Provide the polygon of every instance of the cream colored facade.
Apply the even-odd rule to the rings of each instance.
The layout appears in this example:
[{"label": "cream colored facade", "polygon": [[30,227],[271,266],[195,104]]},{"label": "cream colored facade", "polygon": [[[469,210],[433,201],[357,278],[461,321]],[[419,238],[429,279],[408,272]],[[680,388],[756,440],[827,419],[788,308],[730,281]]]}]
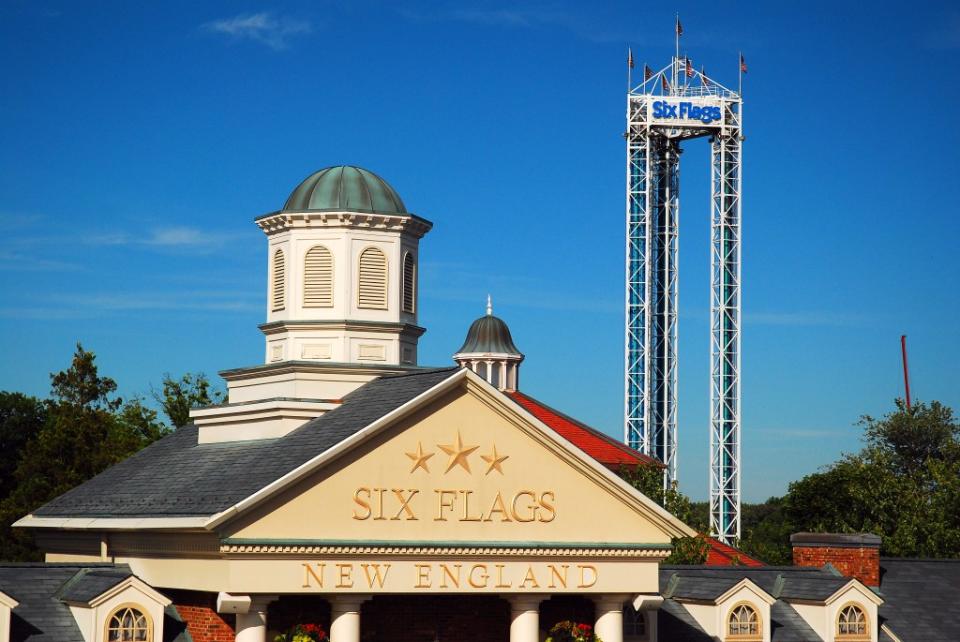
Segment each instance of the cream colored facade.
[{"label": "cream colored facade", "polygon": [[604,642],[618,642],[623,603],[658,595],[657,564],[669,554],[671,538],[694,534],[689,528],[574,447],[475,374],[461,369],[440,385],[364,429],[248,500],[202,522],[178,523],[175,517],[162,524],[129,520],[83,524],[45,523],[44,518],[26,518],[20,525],[52,529],[40,539],[50,561],[103,560],[128,564],[137,576],[155,588],[200,590],[227,596],[248,596],[243,632],[236,639],[262,642],[269,626],[262,605],[282,594],[321,594],[343,609],[333,625],[334,642],[357,642],[358,603],[376,594],[496,594],[516,604],[514,642],[538,642],[535,604],[556,594],[592,595],[602,607],[597,624],[608,631]]}]

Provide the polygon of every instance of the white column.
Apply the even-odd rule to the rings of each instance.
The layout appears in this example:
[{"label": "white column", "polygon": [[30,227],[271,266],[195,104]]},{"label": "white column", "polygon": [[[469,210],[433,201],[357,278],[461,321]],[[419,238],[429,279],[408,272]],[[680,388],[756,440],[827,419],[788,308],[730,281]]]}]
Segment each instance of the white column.
[{"label": "white column", "polygon": [[539,628],[539,607],[542,597],[522,595],[524,596],[512,596],[508,598],[511,604],[510,642],[539,642],[540,635]]},{"label": "white column", "polygon": [[605,642],[623,642],[623,605],[628,600],[628,595],[599,595],[594,598],[596,610],[596,621],[594,629],[598,637]]},{"label": "white column", "polygon": [[361,630],[361,604],[370,597],[365,595],[351,595],[332,596],[329,600],[331,608],[331,615],[330,638],[331,642],[359,642]]},{"label": "white column", "polygon": [[249,608],[246,613],[236,613],[236,633],[235,638],[236,642],[267,642],[267,611],[269,603],[277,598],[275,596],[253,596]]}]

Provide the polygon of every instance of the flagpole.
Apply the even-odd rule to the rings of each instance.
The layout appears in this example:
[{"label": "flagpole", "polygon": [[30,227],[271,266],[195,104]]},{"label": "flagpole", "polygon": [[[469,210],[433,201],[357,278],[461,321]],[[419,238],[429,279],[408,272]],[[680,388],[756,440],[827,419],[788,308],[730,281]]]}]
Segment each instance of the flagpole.
[{"label": "flagpole", "polygon": [[632,88],[632,81],[631,83],[632,75],[632,64],[633,60],[632,55],[632,51],[630,47],[628,47],[628,53],[627,76],[627,89],[628,95]]},{"label": "flagpole", "polygon": [[675,56],[672,68],[672,85],[675,89],[677,85],[677,71],[679,56],[680,25],[679,16],[679,12],[676,13],[675,30]]},{"label": "flagpole", "polygon": [[743,55],[741,50],[738,54],[738,94],[742,100],[743,95],[742,92],[743,61]]}]

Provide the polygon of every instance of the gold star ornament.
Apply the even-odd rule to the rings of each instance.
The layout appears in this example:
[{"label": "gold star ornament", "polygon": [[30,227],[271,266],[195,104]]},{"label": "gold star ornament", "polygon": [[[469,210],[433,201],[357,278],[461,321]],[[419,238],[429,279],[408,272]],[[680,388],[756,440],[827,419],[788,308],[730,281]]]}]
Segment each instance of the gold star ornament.
[{"label": "gold star ornament", "polygon": [[414,463],[410,471],[411,475],[419,468],[421,468],[429,474],[428,461],[435,453],[429,452],[424,452],[421,442],[418,441],[417,451],[405,453],[407,457],[411,459]]},{"label": "gold star ornament", "polygon": [[488,468],[485,474],[488,474],[494,470],[498,471],[502,476],[503,472],[501,465],[510,456],[503,455],[499,455],[495,443],[492,448],[492,453],[489,455],[481,455],[481,458],[488,464]]},{"label": "gold star ornament", "polygon": [[438,447],[450,457],[445,473],[449,472],[457,465],[461,466],[467,473],[471,472],[467,457],[479,448],[479,446],[464,446],[459,430],[458,432],[455,444],[444,445],[438,444]]}]

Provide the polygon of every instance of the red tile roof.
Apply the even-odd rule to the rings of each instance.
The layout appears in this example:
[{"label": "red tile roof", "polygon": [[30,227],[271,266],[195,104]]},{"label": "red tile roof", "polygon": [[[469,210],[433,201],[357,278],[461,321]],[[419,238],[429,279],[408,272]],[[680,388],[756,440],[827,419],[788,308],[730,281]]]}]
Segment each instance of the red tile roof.
[{"label": "red tile roof", "polygon": [[707,540],[710,547],[707,556],[706,565],[711,566],[731,566],[738,565],[752,567],[764,566],[763,562],[750,557],[741,551],[733,547],[727,545],[714,538],[708,537]]},{"label": "red tile roof", "polygon": [[615,471],[622,465],[631,466],[641,464],[663,466],[658,460],[643,454],[609,436],[566,415],[519,391],[506,393],[516,402],[542,422],[605,466]]}]

